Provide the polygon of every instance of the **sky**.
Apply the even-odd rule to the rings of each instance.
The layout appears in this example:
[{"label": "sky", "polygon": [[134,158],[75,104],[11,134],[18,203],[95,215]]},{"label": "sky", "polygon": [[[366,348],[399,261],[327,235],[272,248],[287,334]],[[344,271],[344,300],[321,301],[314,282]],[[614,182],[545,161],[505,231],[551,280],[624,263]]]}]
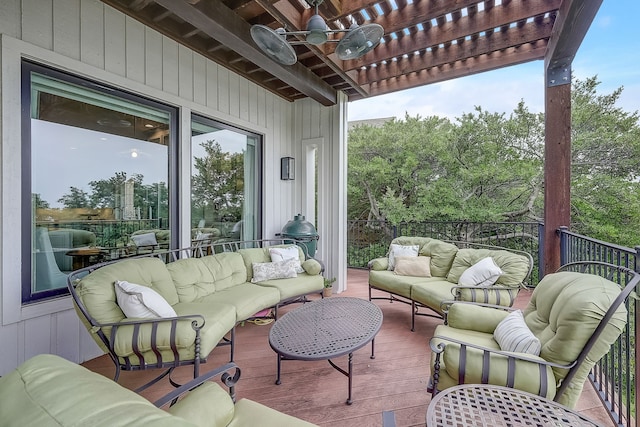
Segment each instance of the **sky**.
[{"label": "sky", "polygon": [[[544,60],[540,60],[471,76],[351,102],[348,107],[348,121],[390,117],[403,119],[405,115],[425,117],[433,115],[453,119],[474,111],[475,106],[480,106],[488,112],[511,113],[522,99],[530,112],[544,112]],[[624,87],[618,106],[628,112],[640,111],[640,55],[635,44],[640,34],[637,18],[640,14],[640,0],[604,0],[573,61],[572,72],[573,78],[585,79],[596,75],[601,83],[597,89],[600,94],[609,94],[619,87]]]}]

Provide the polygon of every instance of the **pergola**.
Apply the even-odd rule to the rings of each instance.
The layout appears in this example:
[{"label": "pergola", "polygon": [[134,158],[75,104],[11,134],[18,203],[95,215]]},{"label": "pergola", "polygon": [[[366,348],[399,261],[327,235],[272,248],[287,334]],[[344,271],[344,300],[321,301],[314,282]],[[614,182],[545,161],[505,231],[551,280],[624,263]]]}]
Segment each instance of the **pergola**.
[{"label": "pergola", "polygon": [[376,23],[384,28],[383,40],[375,49],[357,59],[341,60],[335,52],[335,44],[295,45],[297,62],[289,66],[279,64],[259,49],[250,36],[250,27],[255,24],[292,31],[304,30],[314,11],[305,0],[101,0],[150,27],[290,101],[309,97],[326,106],[335,105],[340,91],[353,100],[389,93],[536,60],[544,60],[546,129],[545,146],[545,184],[545,199],[544,220],[545,226],[543,271],[554,271],[560,264],[559,244],[555,229],[570,224],[571,105],[571,63],[602,2],[597,0],[324,0],[318,9],[330,29],[346,29],[352,24]]}]

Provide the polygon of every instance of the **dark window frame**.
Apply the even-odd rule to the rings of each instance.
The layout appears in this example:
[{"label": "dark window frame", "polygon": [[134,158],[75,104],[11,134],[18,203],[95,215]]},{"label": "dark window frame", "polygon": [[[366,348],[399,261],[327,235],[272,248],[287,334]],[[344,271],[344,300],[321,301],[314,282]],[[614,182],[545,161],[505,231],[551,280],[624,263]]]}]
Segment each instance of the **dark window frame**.
[{"label": "dark window frame", "polygon": [[[257,239],[263,239],[263,212],[264,166],[263,162],[264,154],[264,135],[219,121],[198,113],[192,111],[190,123],[195,121],[205,125],[227,130],[231,130],[238,133],[255,138],[257,142],[257,166],[258,170],[256,171],[258,179],[256,186],[258,189],[257,195],[256,230]],[[191,125],[189,131],[191,136]]]},{"label": "dark window frame", "polygon": [[20,203],[22,211],[21,232],[21,293],[23,305],[47,300],[68,294],[68,288],[63,288],[40,291],[36,292],[32,291],[32,229],[33,223],[32,208],[31,153],[31,71],[58,79],[62,81],[119,97],[126,100],[167,111],[170,115],[170,128],[168,150],[168,155],[169,219],[169,229],[172,230],[170,248],[175,248],[180,239],[179,235],[181,222],[179,204],[179,167],[180,155],[178,142],[179,128],[179,107],[168,103],[154,100],[111,85],[102,83],[34,62],[22,58],[21,69],[21,190],[22,197]]}]

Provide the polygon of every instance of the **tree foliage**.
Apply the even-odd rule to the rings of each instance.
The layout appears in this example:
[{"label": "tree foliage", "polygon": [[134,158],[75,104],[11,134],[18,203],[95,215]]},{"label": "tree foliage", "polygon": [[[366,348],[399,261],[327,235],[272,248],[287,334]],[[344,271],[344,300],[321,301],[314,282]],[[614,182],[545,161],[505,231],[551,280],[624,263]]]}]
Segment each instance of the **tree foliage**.
[{"label": "tree foliage", "polygon": [[[379,127],[363,125],[354,128],[349,132],[348,203],[349,218],[385,221],[395,224],[404,221],[444,220],[478,222],[502,222],[543,221],[544,115],[530,112],[521,101],[510,115],[491,113],[479,107],[453,121],[435,117],[422,118],[405,116],[405,120],[392,120]],[[623,88],[606,95],[597,94],[598,80],[594,77],[572,84],[572,229],[595,238],[628,245],[636,245],[640,240],[640,198],[638,190],[638,175],[640,159],[640,131],[637,112],[628,113],[616,106]]]}]

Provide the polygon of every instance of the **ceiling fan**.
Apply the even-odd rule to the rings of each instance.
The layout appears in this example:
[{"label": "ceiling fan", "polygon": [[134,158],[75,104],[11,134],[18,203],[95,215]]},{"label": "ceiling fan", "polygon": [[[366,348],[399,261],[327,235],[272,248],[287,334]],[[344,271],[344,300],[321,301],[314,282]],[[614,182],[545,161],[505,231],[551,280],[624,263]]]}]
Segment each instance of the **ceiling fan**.
[{"label": "ceiling fan", "polygon": [[[349,29],[343,29],[333,30],[328,28],[326,22],[318,13],[318,7],[324,0],[305,0],[311,7],[315,7],[315,13],[307,23],[307,30],[287,32],[284,28],[273,29],[264,25],[257,24],[252,26],[250,32],[252,38],[261,50],[274,60],[285,65],[292,65],[296,63],[297,57],[292,45],[304,44],[321,45],[327,42],[337,42],[336,53],[341,60],[348,60],[360,57],[370,51],[378,45],[384,33],[383,27],[378,24],[365,24],[361,26],[353,23]],[[341,32],[348,33],[340,39],[329,39],[327,35]],[[286,41],[286,36],[305,36],[305,40]]]}]

